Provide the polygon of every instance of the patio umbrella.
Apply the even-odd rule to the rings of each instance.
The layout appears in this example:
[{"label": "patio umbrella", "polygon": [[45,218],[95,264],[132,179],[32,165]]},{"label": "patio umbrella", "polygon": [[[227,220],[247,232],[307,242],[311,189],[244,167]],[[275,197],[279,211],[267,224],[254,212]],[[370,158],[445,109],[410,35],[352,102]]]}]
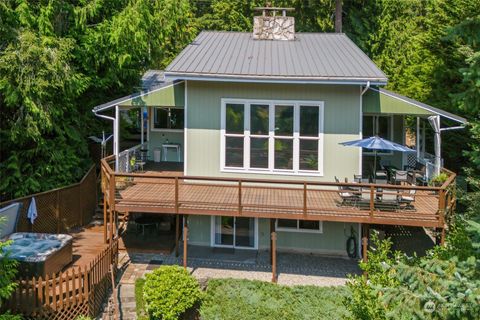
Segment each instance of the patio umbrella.
[{"label": "patio umbrella", "polygon": [[385,150],[403,152],[414,152],[416,151],[407,147],[388,140],[382,138],[378,136],[373,136],[368,138],[340,143],[342,145],[347,146],[351,146],[362,147],[362,148],[374,150],[374,156],[375,154],[374,163],[374,171],[376,170],[376,166],[377,150]]}]

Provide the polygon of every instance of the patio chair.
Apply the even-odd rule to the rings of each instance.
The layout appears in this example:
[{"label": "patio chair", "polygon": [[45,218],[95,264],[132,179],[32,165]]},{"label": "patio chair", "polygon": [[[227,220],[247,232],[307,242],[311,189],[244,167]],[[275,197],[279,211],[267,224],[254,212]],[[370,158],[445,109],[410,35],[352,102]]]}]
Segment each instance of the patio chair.
[{"label": "patio chair", "polygon": [[409,190],[409,192],[407,195],[403,194],[400,194],[399,199],[399,203],[400,205],[404,205],[403,208],[403,209],[408,210],[415,210],[415,208],[412,203],[416,202],[415,201],[416,190]]},{"label": "patio chair", "polygon": [[375,173],[375,177],[376,181],[378,179],[387,179],[387,171],[385,170],[377,170]]},{"label": "patio chair", "polygon": [[354,182],[360,183],[363,177],[361,174],[354,174]]},{"label": "patio chair", "polygon": [[390,211],[394,211],[398,209],[400,204],[399,203],[399,195],[397,190],[393,191],[393,193],[390,189],[390,191],[383,190],[381,196],[377,202],[376,202],[375,206],[381,210]]},{"label": "patio chair", "polygon": [[18,220],[20,215],[20,211],[22,204],[17,202],[0,209],[0,239],[4,238],[13,233],[16,232]]},{"label": "patio chair", "polygon": [[[355,205],[359,198],[358,194],[358,190],[357,193],[353,190],[351,190],[348,188],[344,186],[338,186],[338,193],[342,200],[340,206],[344,206],[349,205],[347,206]],[[340,183],[340,181],[335,175],[335,181],[336,183]]]},{"label": "patio chair", "polygon": [[394,174],[393,181],[394,179],[394,184],[399,184],[406,183],[408,180],[408,171],[396,170]]}]

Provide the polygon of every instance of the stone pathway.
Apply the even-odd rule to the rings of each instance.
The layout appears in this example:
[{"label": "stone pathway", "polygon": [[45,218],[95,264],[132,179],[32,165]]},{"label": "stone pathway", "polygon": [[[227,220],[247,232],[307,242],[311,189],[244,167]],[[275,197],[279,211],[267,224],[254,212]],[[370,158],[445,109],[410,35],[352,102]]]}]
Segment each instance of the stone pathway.
[{"label": "stone pathway", "polygon": [[[237,278],[270,282],[272,277],[269,255],[268,251],[258,251],[238,250],[232,251],[203,247],[189,246],[188,271],[201,282],[205,282],[209,279],[216,278]],[[278,283],[282,285],[312,285],[321,286],[344,285],[347,279],[347,274],[359,274],[360,271],[355,260],[338,257],[330,257],[304,254],[278,253]],[[118,263],[123,267],[123,271],[118,288],[119,306],[121,319],[136,319],[135,292],[135,280],[143,277],[149,272],[162,265],[182,265],[182,253],[178,258],[174,255],[134,253],[121,252]]]}]

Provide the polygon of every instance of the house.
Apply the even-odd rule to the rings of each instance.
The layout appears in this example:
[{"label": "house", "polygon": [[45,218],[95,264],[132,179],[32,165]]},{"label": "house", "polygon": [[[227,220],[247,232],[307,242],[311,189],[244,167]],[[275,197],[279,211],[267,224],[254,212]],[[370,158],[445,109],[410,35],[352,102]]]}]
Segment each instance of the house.
[{"label": "house", "polygon": [[[415,153],[379,152],[382,165],[400,169],[418,163],[425,165],[427,178],[441,170],[439,133],[434,155],[430,155],[425,140],[426,126],[442,123],[457,128],[467,122],[463,118],[383,89],[389,79],[344,33],[295,33],[293,17],[274,14],[282,9],[264,9],[263,15],[255,18],[254,33],[203,31],[175,59],[164,71],[149,70],[142,78],[142,91],[93,108],[94,114],[114,121],[114,148],[113,167],[103,161],[104,187],[106,206],[105,220],[112,219],[116,212],[146,212],[176,216],[177,237],[180,227],[179,214],[183,217],[185,255],[188,244],[236,248],[285,250],[344,255],[347,238],[354,236],[360,256],[360,235],[365,234],[369,224],[388,224],[429,227],[444,230],[447,217],[453,207],[455,197],[446,187],[453,183],[456,175],[448,171],[449,178],[442,187],[411,185],[355,185],[343,182],[346,177],[351,182],[355,175],[373,175],[373,153],[362,149],[343,146],[339,143],[377,135],[404,145],[409,138]],[[141,137],[137,146],[120,150],[119,118],[126,110],[139,110]],[[416,197],[412,207],[384,207],[376,205],[383,193],[393,192],[398,200],[406,192]],[[342,196],[345,190],[355,197],[352,206]]]}]

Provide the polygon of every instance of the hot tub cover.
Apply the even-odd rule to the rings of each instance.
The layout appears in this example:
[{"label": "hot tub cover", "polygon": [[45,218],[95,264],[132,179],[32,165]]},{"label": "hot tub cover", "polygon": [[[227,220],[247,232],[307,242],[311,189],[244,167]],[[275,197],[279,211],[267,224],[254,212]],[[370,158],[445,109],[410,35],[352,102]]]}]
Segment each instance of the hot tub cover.
[{"label": "hot tub cover", "polygon": [[[19,232],[21,233],[14,233],[4,239],[5,240],[12,240],[12,244],[7,249],[10,253],[10,258],[21,261],[32,262],[45,261],[49,255],[63,247],[69,242],[72,241],[72,236],[65,234],[57,234],[35,233]],[[0,251],[0,257],[2,254]]]}]

